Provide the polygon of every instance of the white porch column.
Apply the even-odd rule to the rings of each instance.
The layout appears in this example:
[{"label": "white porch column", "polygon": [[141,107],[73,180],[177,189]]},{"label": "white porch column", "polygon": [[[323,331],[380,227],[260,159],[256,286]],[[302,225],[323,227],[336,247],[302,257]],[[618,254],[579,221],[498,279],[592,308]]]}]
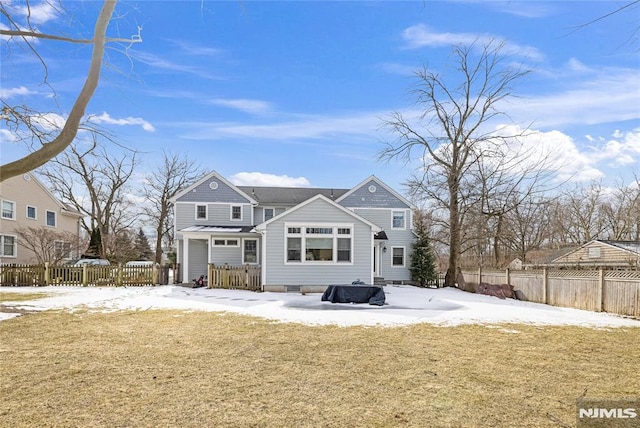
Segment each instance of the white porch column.
[{"label": "white porch column", "polygon": [[189,282],[189,267],[188,269],[189,264],[188,259],[189,261],[189,245],[190,239],[185,236],[183,238],[183,275],[182,282],[185,283]]}]

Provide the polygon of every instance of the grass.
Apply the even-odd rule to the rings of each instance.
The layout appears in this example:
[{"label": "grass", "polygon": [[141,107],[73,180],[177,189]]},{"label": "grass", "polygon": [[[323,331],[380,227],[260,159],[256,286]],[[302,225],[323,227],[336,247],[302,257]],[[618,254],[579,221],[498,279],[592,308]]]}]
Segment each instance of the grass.
[{"label": "grass", "polygon": [[41,292],[26,293],[16,292],[0,292],[0,302],[13,302],[26,301],[40,299],[45,298],[51,296],[47,293]]},{"label": "grass", "polygon": [[426,324],[400,328],[320,327],[273,323],[256,318],[200,312],[148,311],[141,312],[91,313],[47,312],[27,315],[0,322],[0,426],[165,427],[169,426],[290,427],[484,427],[554,427],[575,425],[576,397],[616,398],[637,396],[639,389],[640,329],[595,330],[575,327],[493,326],[436,327]]}]

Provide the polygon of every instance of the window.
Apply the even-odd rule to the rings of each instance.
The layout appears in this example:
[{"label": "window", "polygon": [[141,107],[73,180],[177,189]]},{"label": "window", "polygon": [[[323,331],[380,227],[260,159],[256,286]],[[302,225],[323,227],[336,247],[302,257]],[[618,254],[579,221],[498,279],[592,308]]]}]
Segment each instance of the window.
[{"label": "window", "polygon": [[52,211],[46,211],[46,225],[52,227],[56,227],[56,213]]},{"label": "window", "polygon": [[293,238],[289,237],[287,240],[287,262],[301,262],[301,246],[302,238]]},{"label": "window", "polygon": [[206,220],[207,218],[207,206],[205,205],[196,205],[196,219],[201,219]]},{"label": "window", "polygon": [[243,262],[247,264],[257,264],[258,260],[257,240],[253,239],[245,239],[243,249],[244,249]]},{"label": "window", "polygon": [[403,247],[393,247],[392,250],[392,266],[403,267],[405,263],[404,260],[404,256],[405,248]]},{"label": "window", "polygon": [[351,238],[337,238],[337,262],[351,262]]},{"label": "window", "polygon": [[242,220],[242,207],[240,206],[232,206],[231,209],[231,220]]},{"label": "window", "polygon": [[217,238],[219,239],[213,239],[213,246],[223,246],[238,247],[239,243],[238,239],[223,239]]},{"label": "window", "polygon": [[328,238],[307,237],[305,241],[305,247],[306,249],[305,253],[307,261],[333,261],[333,238],[327,237]]},{"label": "window", "polygon": [[71,259],[71,244],[67,242],[63,241],[54,241],[54,250],[55,258],[60,260],[63,259]]},{"label": "window", "polygon": [[392,214],[392,228],[395,229],[404,229],[405,227],[405,212],[403,211],[393,211]]},{"label": "window", "polygon": [[29,219],[34,219],[34,221],[37,217],[37,214],[36,207],[31,206],[27,206],[26,209],[26,217]]},{"label": "window", "polygon": [[1,205],[1,217],[4,219],[8,219],[15,220],[16,218],[15,209],[16,205],[15,202],[4,200],[2,200]]},{"label": "window", "polygon": [[270,219],[274,217],[274,209],[272,208],[264,208],[264,221],[268,221]]},{"label": "window", "polygon": [[293,226],[286,226],[286,261],[290,262],[313,263],[317,262],[328,263],[352,263],[352,227],[343,227],[309,226],[303,227]]},{"label": "window", "polygon": [[16,257],[16,237],[7,235],[0,235],[0,256],[9,257]]}]

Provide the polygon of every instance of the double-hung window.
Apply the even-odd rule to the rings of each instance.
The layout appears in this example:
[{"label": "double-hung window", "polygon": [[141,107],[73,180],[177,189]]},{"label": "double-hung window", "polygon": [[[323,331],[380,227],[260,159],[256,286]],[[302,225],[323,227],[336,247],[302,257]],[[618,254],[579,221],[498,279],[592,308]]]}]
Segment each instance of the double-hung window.
[{"label": "double-hung window", "polygon": [[196,219],[199,220],[206,220],[207,218],[207,206],[205,205],[196,205]]},{"label": "double-hung window", "polygon": [[15,220],[16,218],[16,203],[11,201],[3,200],[1,202],[1,217],[2,219],[6,219]]},{"label": "double-hung window", "polygon": [[16,257],[17,254],[16,249],[17,241],[15,236],[7,235],[0,235],[0,256],[7,257]]},{"label": "double-hung window", "polygon": [[36,207],[32,206],[27,206],[26,209],[26,217],[29,219],[33,219],[34,221],[37,217],[37,212]]},{"label": "double-hung window", "polygon": [[46,213],[46,225],[52,227],[56,227],[57,223],[56,218],[56,212],[47,210]]},{"label": "double-hung window", "polygon": [[403,247],[392,247],[392,266],[397,267],[404,267],[405,265],[405,248]]},{"label": "double-hung window", "polygon": [[313,263],[352,263],[352,225],[286,225],[286,262]]},{"label": "double-hung window", "polygon": [[242,220],[242,206],[231,206],[231,220]]},{"label": "double-hung window", "polygon": [[405,219],[405,211],[393,211],[392,214],[392,229],[405,229],[406,220]]}]

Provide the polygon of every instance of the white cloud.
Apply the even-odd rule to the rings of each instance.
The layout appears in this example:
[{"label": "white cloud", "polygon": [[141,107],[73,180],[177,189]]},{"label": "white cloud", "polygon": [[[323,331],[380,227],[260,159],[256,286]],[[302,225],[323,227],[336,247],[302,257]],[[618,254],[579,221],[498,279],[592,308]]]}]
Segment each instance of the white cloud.
[{"label": "white cloud", "polygon": [[538,61],[543,59],[544,55],[536,48],[529,46],[523,46],[508,42],[502,38],[491,34],[467,33],[436,32],[426,25],[422,24],[418,24],[407,28],[403,31],[402,36],[406,43],[408,49],[415,49],[427,46],[432,47],[445,47],[455,45],[469,45],[476,43],[482,45],[500,43],[504,43],[503,53],[509,55],[513,55],[525,57]]},{"label": "white cloud", "polygon": [[369,140],[376,140],[381,117],[386,116],[389,112],[366,112],[351,115],[347,114],[339,116],[316,116],[308,115],[300,116],[298,120],[265,124],[225,123],[190,122],[182,124],[191,131],[180,137],[187,139],[201,140],[240,138],[253,138],[261,140],[298,140],[309,139],[338,138],[349,141],[355,138],[365,138]]},{"label": "white cloud", "polygon": [[598,161],[609,161],[610,166],[615,167],[629,165],[636,163],[640,160],[640,129],[632,131],[622,132],[619,130],[614,131],[612,135],[613,139],[606,140],[602,138],[598,140],[605,143],[601,146],[592,146],[593,154]]},{"label": "white cloud", "polygon": [[580,74],[579,76],[565,70],[556,72],[556,78],[568,83],[566,86],[549,94],[542,94],[526,95],[520,98],[513,98],[499,109],[508,113],[517,122],[534,122],[536,127],[552,127],[556,128],[574,124],[587,125],[640,119],[640,109],[638,109],[638,95],[640,88],[637,71],[633,69],[604,68],[596,71],[590,70],[589,75]]},{"label": "white cloud", "polygon": [[34,2],[29,2],[28,6],[21,4],[19,5],[9,1],[4,6],[8,11],[14,20],[25,20],[25,23],[20,25],[26,25],[27,17],[32,26],[33,25],[43,24],[49,21],[57,18],[60,14],[54,4],[56,3],[49,1],[42,1],[38,3]]},{"label": "white cloud", "polygon": [[271,104],[265,101],[258,100],[244,99],[213,99],[208,102],[211,104],[218,105],[235,109],[248,113],[255,114],[263,114],[267,112],[271,109]]},{"label": "white cloud", "polygon": [[104,112],[98,116],[89,116],[88,121],[98,124],[106,124],[122,126],[135,125],[139,125],[146,131],[154,133],[155,129],[152,124],[141,118],[130,117],[118,119],[112,118],[108,113]]},{"label": "white cloud", "polygon": [[16,88],[0,88],[0,97],[6,99],[13,98],[11,97],[26,95],[35,94],[36,92],[30,90],[24,86],[21,86]]},{"label": "white cloud", "polygon": [[8,130],[0,128],[0,141],[5,142],[14,142],[18,141],[18,139],[16,135]]},{"label": "white cloud", "polygon": [[288,187],[308,187],[311,183],[304,177],[298,177],[296,178],[285,175],[278,176],[273,174],[257,172],[241,172],[231,176],[230,180],[233,184],[243,186],[252,186],[250,185],[261,186]]}]

